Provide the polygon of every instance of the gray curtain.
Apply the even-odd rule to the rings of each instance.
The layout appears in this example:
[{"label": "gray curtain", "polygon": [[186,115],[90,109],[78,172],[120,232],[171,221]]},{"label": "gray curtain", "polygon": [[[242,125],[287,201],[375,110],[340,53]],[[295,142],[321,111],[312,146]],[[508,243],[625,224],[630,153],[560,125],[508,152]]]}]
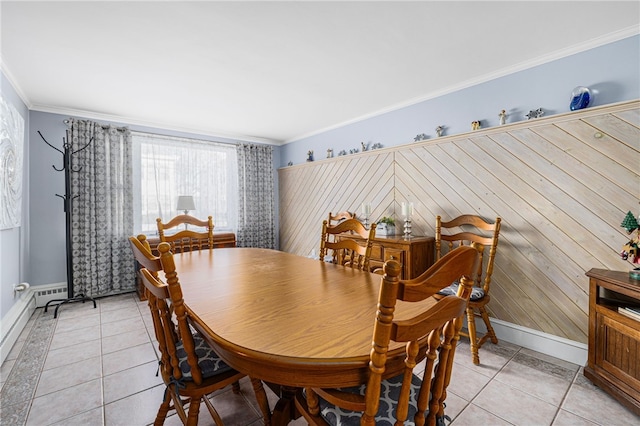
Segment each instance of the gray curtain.
[{"label": "gray curtain", "polygon": [[244,247],[275,248],[274,191],[273,147],[269,145],[239,144],[237,150],[239,199],[238,216],[237,246]]},{"label": "gray curtain", "polygon": [[74,294],[84,293],[86,296],[95,297],[135,290],[135,273],[128,238],[133,232],[132,157],[131,133],[128,129],[102,125],[91,121],[72,119],[71,124],[71,142],[74,153],[72,161],[73,170],[78,171],[71,174],[71,194],[78,197],[72,201],[72,255]]}]

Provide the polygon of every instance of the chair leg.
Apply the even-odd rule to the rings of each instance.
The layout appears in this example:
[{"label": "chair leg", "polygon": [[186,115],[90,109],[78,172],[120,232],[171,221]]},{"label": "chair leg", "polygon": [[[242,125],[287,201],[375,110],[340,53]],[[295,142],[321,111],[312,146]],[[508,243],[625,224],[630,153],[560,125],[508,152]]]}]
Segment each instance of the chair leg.
[{"label": "chair leg", "polygon": [[488,314],[484,306],[480,306],[482,307],[479,307],[480,314],[485,324],[487,331],[486,336],[488,336],[493,344],[497,344],[498,340],[493,328],[492,328]]},{"label": "chair leg", "polygon": [[189,426],[196,426],[198,422],[199,411],[200,407],[200,398],[193,397],[190,401],[189,406],[188,415],[186,425]]},{"label": "chair leg", "polygon": [[256,399],[262,413],[264,421],[264,425],[267,426],[271,424],[271,412],[269,406],[267,397],[262,381],[258,379],[251,378],[251,381]]},{"label": "chair leg", "polygon": [[203,397],[205,404],[209,411],[216,425],[223,425],[223,422],[220,416],[215,408],[211,402],[206,395]]},{"label": "chair leg", "polygon": [[476,366],[480,364],[479,359],[477,339],[476,335],[475,316],[473,308],[467,308],[466,312],[467,314],[467,320],[468,330],[469,334],[470,346],[473,362]]},{"label": "chair leg", "polygon": [[170,390],[167,388],[165,392],[164,399],[162,403],[159,408],[156,418],[154,422],[154,426],[162,426],[164,423],[169,410],[171,401],[171,397]]},{"label": "chair leg", "polygon": [[310,414],[315,416],[319,415],[319,401],[318,396],[312,388],[305,388],[306,396],[307,403]]}]

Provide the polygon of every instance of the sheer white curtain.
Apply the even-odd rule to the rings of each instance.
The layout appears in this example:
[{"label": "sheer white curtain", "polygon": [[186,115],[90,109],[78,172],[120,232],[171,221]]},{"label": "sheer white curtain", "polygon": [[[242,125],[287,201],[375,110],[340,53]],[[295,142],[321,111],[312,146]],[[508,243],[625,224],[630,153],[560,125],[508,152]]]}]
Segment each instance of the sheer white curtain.
[{"label": "sheer white curtain", "polygon": [[164,222],[181,213],[176,209],[178,196],[189,195],[194,197],[196,211],[189,211],[190,215],[203,219],[212,215],[216,232],[223,231],[237,232],[238,180],[236,147],[232,145],[199,140],[135,132],[132,136],[134,151],[133,155],[134,173],[134,229],[145,234],[154,234],[156,230],[156,218],[161,217]]}]

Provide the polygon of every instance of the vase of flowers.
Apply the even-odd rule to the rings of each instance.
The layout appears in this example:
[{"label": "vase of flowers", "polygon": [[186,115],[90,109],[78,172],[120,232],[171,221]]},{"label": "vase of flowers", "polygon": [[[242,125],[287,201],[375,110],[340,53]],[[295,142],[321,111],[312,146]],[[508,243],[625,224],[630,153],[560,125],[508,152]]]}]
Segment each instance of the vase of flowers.
[{"label": "vase of flowers", "polygon": [[379,220],[377,222],[376,231],[376,235],[381,236],[390,236],[395,235],[395,222],[393,218],[384,216]]}]

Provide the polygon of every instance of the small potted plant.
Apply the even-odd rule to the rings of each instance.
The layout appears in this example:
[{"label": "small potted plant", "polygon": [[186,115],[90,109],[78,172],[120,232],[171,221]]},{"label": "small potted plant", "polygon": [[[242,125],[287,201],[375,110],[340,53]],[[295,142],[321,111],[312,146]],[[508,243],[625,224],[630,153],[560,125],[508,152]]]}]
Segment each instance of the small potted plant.
[{"label": "small potted plant", "polygon": [[377,221],[376,231],[376,235],[383,236],[390,236],[395,235],[395,223],[394,219],[390,217],[385,216]]}]

